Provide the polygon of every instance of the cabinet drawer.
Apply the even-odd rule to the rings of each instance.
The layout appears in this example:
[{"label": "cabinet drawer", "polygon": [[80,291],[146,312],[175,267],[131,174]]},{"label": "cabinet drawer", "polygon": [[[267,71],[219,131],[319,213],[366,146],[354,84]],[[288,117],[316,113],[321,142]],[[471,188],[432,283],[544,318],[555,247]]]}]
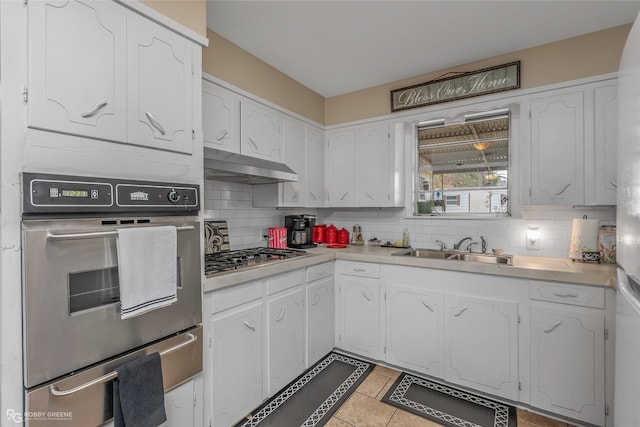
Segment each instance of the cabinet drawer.
[{"label": "cabinet drawer", "polygon": [[214,314],[262,297],[262,293],[263,281],[255,281],[226,288],[213,292],[212,299],[212,314]]},{"label": "cabinet drawer", "polygon": [[597,308],[605,309],[605,288],[552,282],[538,281],[530,280],[530,299],[554,302]]},{"label": "cabinet drawer", "polygon": [[380,268],[379,264],[368,263],[352,262],[344,262],[340,271],[343,274],[353,275],[360,276],[378,278],[380,277]]},{"label": "cabinet drawer", "polygon": [[268,294],[270,295],[289,288],[293,287],[297,285],[301,285],[304,281],[304,269],[300,269],[289,272],[271,277],[267,280],[267,284]]},{"label": "cabinet drawer", "polygon": [[307,266],[306,273],[306,281],[310,282],[326,277],[333,275],[334,270],[333,267],[333,262],[324,263],[308,267]]}]

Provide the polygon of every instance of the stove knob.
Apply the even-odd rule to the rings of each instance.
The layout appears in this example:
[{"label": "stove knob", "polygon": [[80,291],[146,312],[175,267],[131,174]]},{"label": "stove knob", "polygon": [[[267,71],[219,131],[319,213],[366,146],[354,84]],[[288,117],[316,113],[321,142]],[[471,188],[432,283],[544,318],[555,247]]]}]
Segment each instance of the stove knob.
[{"label": "stove knob", "polygon": [[173,189],[168,193],[167,197],[169,201],[173,203],[177,203],[180,199],[180,194],[174,190]]}]

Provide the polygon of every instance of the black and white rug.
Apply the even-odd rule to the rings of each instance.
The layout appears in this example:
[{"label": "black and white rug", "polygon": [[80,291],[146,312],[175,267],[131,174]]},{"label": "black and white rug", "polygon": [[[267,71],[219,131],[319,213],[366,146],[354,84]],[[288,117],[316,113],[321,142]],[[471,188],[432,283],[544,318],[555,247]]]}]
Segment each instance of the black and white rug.
[{"label": "black and white rug", "polygon": [[383,402],[447,426],[460,427],[516,427],[517,419],[514,407],[500,403],[415,376],[403,372],[382,399]]},{"label": "black and white rug", "polygon": [[287,386],[283,390],[260,407],[247,418],[238,423],[235,427],[262,427],[303,426],[307,427],[324,425],[373,369],[374,365],[351,357],[332,352]]}]

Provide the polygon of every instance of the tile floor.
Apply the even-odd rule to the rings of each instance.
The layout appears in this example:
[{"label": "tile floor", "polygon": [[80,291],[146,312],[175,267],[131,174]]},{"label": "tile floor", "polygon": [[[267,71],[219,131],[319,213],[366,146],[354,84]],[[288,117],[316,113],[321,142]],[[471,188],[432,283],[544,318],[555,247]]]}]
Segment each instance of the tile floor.
[{"label": "tile floor", "polygon": [[[377,365],[357,389],[334,415],[325,426],[332,427],[439,427],[439,424],[394,407],[380,401],[385,394],[400,374],[398,371]],[[571,425],[518,409],[518,427],[572,427]]]}]

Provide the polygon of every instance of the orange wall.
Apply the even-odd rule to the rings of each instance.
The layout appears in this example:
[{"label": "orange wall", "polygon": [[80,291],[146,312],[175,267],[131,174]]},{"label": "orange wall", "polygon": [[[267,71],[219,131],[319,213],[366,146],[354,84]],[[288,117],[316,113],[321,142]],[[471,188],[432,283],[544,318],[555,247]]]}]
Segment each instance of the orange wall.
[{"label": "orange wall", "polygon": [[521,60],[521,88],[529,88],[614,72],[617,71],[624,44],[631,27],[630,24],[515,52],[434,72],[333,97],[326,99],[326,124],[330,125],[390,114],[390,91],[396,89],[429,81],[449,71],[472,71],[517,60]]},{"label": "orange wall", "polygon": [[150,7],[201,35],[206,38],[206,0],[141,0],[142,3]]},{"label": "orange wall", "polygon": [[321,124],[325,123],[325,98],[242,49],[209,29],[207,35],[209,42],[209,46],[203,49],[203,71],[284,108],[301,115]]}]

